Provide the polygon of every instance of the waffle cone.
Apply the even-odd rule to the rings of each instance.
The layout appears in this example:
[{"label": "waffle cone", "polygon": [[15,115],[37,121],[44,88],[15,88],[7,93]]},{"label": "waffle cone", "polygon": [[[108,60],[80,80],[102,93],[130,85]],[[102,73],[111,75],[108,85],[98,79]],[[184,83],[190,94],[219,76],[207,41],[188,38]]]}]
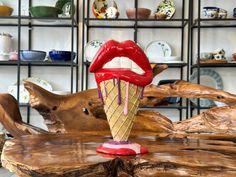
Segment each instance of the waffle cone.
[{"label": "waffle cone", "polygon": [[108,80],[101,84],[101,89],[104,101],[104,108],[113,138],[116,141],[127,141],[130,134],[132,128],[139,103],[140,93],[141,95],[142,88],[130,83],[129,82],[128,99],[128,112],[126,116],[124,112],[124,111],[126,96],[126,86],[127,88],[126,82],[121,80],[120,85],[121,101],[119,105],[118,102],[119,96],[118,91],[119,87],[117,83],[117,80]]}]

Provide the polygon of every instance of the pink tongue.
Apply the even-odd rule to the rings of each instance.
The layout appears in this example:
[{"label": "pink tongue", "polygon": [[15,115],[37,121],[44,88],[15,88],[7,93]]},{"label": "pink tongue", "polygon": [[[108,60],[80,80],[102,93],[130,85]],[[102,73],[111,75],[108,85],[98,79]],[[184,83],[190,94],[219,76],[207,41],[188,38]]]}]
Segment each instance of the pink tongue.
[{"label": "pink tongue", "polygon": [[103,84],[105,93],[105,97],[107,97],[108,96],[107,91],[106,84],[104,80]]},{"label": "pink tongue", "polygon": [[128,103],[129,99],[128,101],[129,97],[129,82],[126,82],[126,93],[125,100],[124,113],[125,117],[128,113]]}]

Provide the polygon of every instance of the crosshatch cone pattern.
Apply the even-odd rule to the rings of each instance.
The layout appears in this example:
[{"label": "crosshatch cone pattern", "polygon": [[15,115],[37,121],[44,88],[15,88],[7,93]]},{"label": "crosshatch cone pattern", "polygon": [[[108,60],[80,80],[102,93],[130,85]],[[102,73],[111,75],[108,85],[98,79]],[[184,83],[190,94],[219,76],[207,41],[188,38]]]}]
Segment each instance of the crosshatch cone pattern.
[{"label": "crosshatch cone pattern", "polygon": [[104,100],[104,108],[113,138],[116,141],[127,141],[131,131],[135,117],[138,108],[140,95],[142,91],[142,87],[137,86],[131,83],[129,83],[128,106],[128,113],[126,116],[124,113],[125,102],[126,96],[126,82],[121,80],[120,84],[121,104],[118,104],[118,87],[117,80],[109,80],[103,82],[105,83],[101,83],[101,87],[102,93]]}]

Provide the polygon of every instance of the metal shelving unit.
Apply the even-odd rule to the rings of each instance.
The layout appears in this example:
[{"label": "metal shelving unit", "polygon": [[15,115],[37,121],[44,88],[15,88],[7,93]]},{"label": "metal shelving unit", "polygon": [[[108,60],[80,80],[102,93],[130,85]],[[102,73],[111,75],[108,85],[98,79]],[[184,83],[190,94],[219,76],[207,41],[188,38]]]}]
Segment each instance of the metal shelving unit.
[{"label": "metal shelving unit", "polygon": [[[228,28],[236,28],[236,19],[234,18],[220,19],[211,19],[201,18],[201,11],[202,9],[201,5],[204,0],[200,0],[196,1],[197,3],[197,7],[194,7],[194,0],[190,0],[190,13],[191,11],[190,20],[190,35],[189,39],[190,43],[189,48],[190,46],[190,57],[189,62],[190,74],[192,74],[194,69],[197,69],[198,73],[197,83],[200,84],[201,82],[200,73],[200,69],[203,68],[232,68],[236,67],[236,63],[214,63],[200,64],[200,56],[201,50],[200,51],[201,41],[201,31],[205,29],[209,29]],[[195,41],[193,40],[193,36],[196,31],[197,35],[197,62],[195,65],[193,62],[194,57],[193,50],[193,46]],[[208,109],[212,107],[202,107],[201,108],[199,98],[198,100],[198,104],[196,105],[190,105],[191,112],[190,112],[192,117],[193,115],[193,110],[197,108],[197,113],[199,114],[202,109]],[[194,18],[194,9],[198,10],[197,11],[197,18]]]},{"label": "metal shelving unit", "polygon": [[[82,33],[83,38],[82,41],[82,58],[83,56],[82,65],[82,74],[81,85],[82,90],[87,89],[88,87],[88,69],[91,62],[85,61],[84,54],[84,45],[90,41],[90,37],[89,30],[93,28],[101,29],[106,28],[113,30],[114,29],[134,29],[132,40],[138,43],[138,36],[139,38],[138,31],[140,29],[159,29],[178,30],[180,31],[181,39],[180,43],[181,47],[181,60],[184,61],[184,45],[187,40],[185,38],[185,31],[189,23],[189,18],[185,18],[186,14],[185,15],[186,1],[188,0],[181,0],[182,4],[182,10],[180,19],[161,20],[150,19],[144,20],[137,19],[137,10],[136,13],[136,18],[134,19],[123,18],[113,19],[97,19],[93,17],[90,17],[91,5],[91,0],[84,0],[83,3],[83,15],[82,19],[83,24]],[[183,106],[183,102],[181,99],[181,103],[177,106],[163,106],[159,109],[174,109],[179,110],[179,119],[182,120],[183,109],[186,109],[186,115],[188,115],[188,111],[187,106]],[[185,78],[183,76],[184,68],[190,66],[186,63],[165,63],[171,68],[177,68],[181,71],[179,73],[181,81]],[[139,0],[134,0],[133,7],[138,8],[139,6]],[[159,108],[158,106],[154,108]]]},{"label": "metal shelving unit", "polygon": [[[78,77],[79,73],[78,68],[79,70],[78,49],[79,48],[78,35],[79,27],[78,22],[79,16],[78,9],[76,12],[73,5],[72,8],[72,14],[76,14],[69,18],[36,18],[31,16],[31,13],[27,16],[21,16],[21,7],[22,5],[21,0],[18,0],[18,15],[16,16],[4,17],[0,17],[0,26],[5,27],[16,27],[18,31],[18,41],[17,46],[18,50],[18,54],[20,54],[21,47],[21,41],[22,37],[21,30],[23,28],[28,28],[28,50],[32,50],[32,39],[33,41],[32,33],[32,29],[37,27],[46,28],[61,28],[58,30],[65,28],[71,28],[71,51],[77,52],[76,62],[73,61],[73,55],[70,62],[30,62],[20,61],[20,55],[18,55],[18,61],[0,61],[0,66],[17,66],[17,100],[19,100],[20,88],[19,90],[21,77],[20,78],[21,71],[21,67],[27,67],[28,73],[28,77],[31,77],[33,68],[31,67],[64,67],[71,68],[71,77],[70,75],[71,81],[71,93],[78,91]],[[27,122],[30,123],[30,108],[29,104],[19,104],[19,107],[23,107],[27,108]],[[73,3],[79,5],[79,0],[74,0]],[[31,7],[33,0],[29,0],[29,7]],[[74,70],[76,74],[74,77]],[[51,23],[52,20],[55,23]],[[76,89],[74,91],[74,85]],[[75,76],[75,81],[73,80]]]}]

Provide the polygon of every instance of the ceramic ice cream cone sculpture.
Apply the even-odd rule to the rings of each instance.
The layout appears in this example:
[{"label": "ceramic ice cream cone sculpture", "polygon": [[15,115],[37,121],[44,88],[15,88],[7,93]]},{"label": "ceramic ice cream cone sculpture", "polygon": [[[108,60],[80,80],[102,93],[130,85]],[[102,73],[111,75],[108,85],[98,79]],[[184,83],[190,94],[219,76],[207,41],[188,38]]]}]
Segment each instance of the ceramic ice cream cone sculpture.
[{"label": "ceramic ice cream cone sculpture", "polygon": [[95,73],[95,76],[98,87],[99,96],[104,104],[104,108],[113,138],[113,140],[105,143],[97,148],[98,152],[117,155],[134,155],[148,152],[148,150],[136,143],[129,142],[128,139],[132,128],[139,103],[139,100],[142,96],[144,87],[152,82],[152,70],[148,60],[141,48],[132,41],[126,41],[121,43],[111,40],[110,40],[101,47],[91,64],[90,71]]},{"label": "ceramic ice cream cone sculpture", "polygon": [[113,80],[103,81],[104,85],[101,89],[104,96],[104,108],[113,138],[116,141],[127,141],[131,131],[139,103],[139,99],[142,91],[142,87],[137,86],[131,83],[120,80],[115,79]]}]

